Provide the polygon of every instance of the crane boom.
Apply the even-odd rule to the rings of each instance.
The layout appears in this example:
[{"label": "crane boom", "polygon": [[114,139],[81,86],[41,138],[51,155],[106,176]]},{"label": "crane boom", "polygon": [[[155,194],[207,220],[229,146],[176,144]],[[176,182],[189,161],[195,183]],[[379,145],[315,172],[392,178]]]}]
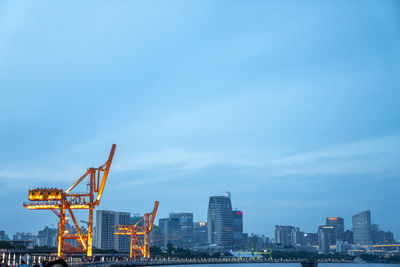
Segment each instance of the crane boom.
[{"label": "crane boom", "polygon": [[[110,168],[114,155],[116,147],[116,144],[113,144],[107,162],[100,167],[98,171],[103,170],[104,173],[103,174],[100,186],[98,189],[98,193],[96,199],[95,206],[99,205],[102,195],[107,178]],[[105,164],[105,169],[103,169],[103,167]],[[100,177],[97,178],[100,179]]]}]

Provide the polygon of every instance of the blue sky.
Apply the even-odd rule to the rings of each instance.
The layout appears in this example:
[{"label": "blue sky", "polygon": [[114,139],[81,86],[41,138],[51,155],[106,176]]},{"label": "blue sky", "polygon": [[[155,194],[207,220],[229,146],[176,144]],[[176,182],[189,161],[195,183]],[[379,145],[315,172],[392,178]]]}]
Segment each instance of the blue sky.
[{"label": "blue sky", "polygon": [[159,218],[173,212],[194,212],[195,220],[205,220],[209,196],[231,191],[233,206],[244,211],[244,231],[272,236],[274,225],[295,225],[307,232],[315,232],[328,216],[344,216],[346,228],[351,228],[351,215],[370,208],[374,221],[400,238],[399,186],[400,164],[400,3],[396,1],[151,1],[4,1],[0,1],[0,175],[0,228],[12,233],[19,231],[36,232],[46,225],[56,224],[56,216],[49,211],[28,211],[22,207],[30,187],[60,187],[65,189],[90,166],[97,166],[104,162],[112,143],[118,145],[108,183],[99,208],[142,213],[150,210],[155,200],[160,200]]}]

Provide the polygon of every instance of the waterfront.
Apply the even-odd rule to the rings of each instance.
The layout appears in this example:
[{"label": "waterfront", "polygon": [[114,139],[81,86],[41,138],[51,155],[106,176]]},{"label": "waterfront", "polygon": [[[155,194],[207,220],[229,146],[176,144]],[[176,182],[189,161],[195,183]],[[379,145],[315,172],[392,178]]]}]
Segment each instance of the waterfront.
[{"label": "waterfront", "polygon": [[[391,267],[399,267],[400,265],[400,264],[395,264],[373,263],[318,263],[318,267],[376,267],[380,266]],[[270,267],[274,266],[285,267],[301,267],[301,263],[228,263],[223,265],[225,266],[223,267]],[[217,267],[220,265],[218,264],[205,264],[201,266],[204,267]],[[197,263],[192,265],[186,265],[184,266],[191,267],[198,267]]]}]

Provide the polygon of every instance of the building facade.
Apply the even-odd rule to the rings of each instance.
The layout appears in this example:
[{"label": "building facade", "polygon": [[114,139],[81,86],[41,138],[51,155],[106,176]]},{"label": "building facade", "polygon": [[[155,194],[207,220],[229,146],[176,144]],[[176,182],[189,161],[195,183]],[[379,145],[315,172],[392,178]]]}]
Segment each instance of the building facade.
[{"label": "building facade", "polygon": [[174,218],[179,220],[180,227],[179,232],[179,237],[178,235],[179,241],[179,246],[185,248],[191,248],[193,245],[193,213],[170,213],[169,218]]},{"label": "building facade", "polygon": [[371,242],[371,214],[369,210],[365,211],[357,214],[352,217],[353,231],[353,239],[354,243],[359,244],[367,244]]},{"label": "building facade", "polygon": [[234,210],[232,214],[233,216],[233,237],[234,241],[236,244],[240,244],[244,242],[243,229],[243,212],[239,210]]},{"label": "building facade", "polygon": [[332,226],[328,226],[324,225],[318,227],[318,242],[319,250],[325,253],[329,252],[330,246],[330,245],[334,245],[335,235],[335,231],[333,227]]},{"label": "building facade", "polygon": [[195,222],[193,225],[193,240],[194,245],[202,245],[206,244],[208,240],[207,231],[207,223],[205,222]]},{"label": "building facade", "polygon": [[180,220],[177,218],[160,218],[159,221],[159,227],[161,235],[162,242],[161,243],[161,247],[165,249],[166,248],[167,248],[168,243],[170,243],[175,247],[179,247],[180,245]]},{"label": "building facade", "polygon": [[230,198],[226,196],[212,196],[209,200],[207,221],[208,229],[208,244],[215,244],[223,246],[230,245],[233,243],[233,222],[232,207]]},{"label": "building facade", "polygon": [[116,225],[126,225],[130,224],[130,213],[126,212],[121,212],[102,210],[96,210],[96,224],[94,238],[94,247],[104,250],[109,250],[113,249],[122,252],[128,252],[130,249],[130,237],[122,235],[115,235]]},{"label": "building facade", "polygon": [[287,247],[292,246],[292,234],[295,229],[295,227],[291,226],[280,226],[276,225],[274,231],[275,239],[275,244],[279,245],[283,247]]},{"label": "building facade", "polygon": [[336,242],[337,241],[343,241],[344,239],[344,231],[345,233],[344,224],[344,219],[340,217],[329,217],[327,218],[326,219],[326,224],[327,226],[331,226],[334,228],[335,234],[335,244]]}]

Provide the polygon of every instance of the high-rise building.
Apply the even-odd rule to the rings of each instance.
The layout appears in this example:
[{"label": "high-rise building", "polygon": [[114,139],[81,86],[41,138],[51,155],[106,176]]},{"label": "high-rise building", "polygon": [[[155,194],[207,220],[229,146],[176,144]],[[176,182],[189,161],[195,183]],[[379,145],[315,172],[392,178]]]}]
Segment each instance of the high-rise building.
[{"label": "high-rise building", "polygon": [[170,213],[169,218],[174,218],[179,219],[180,224],[179,237],[179,246],[185,248],[191,248],[193,245],[193,213]]},{"label": "high-rise building", "polygon": [[9,238],[7,234],[6,235],[5,231],[0,231],[0,241],[9,240]]},{"label": "high-rise building", "polygon": [[58,229],[54,228],[49,228],[47,225],[44,229],[39,231],[37,236],[36,237],[36,244],[37,246],[41,246],[56,247],[57,245],[57,239]]},{"label": "high-rise building", "polygon": [[102,210],[96,210],[96,225],[94,239],[94,247],[105,250],[114,249],[121,252],[128,252],[130,248],[130,237],[122,235],[115,235],[116,225],[126,225],[130,224],[130,212],[121,212]]},{"label": "high-rise building", "polygon": [[301,230],[297,227],[293,228],[292,227],[291,240],[291,245],[295,247],[303,247],[305,244],[304,232],[300,231]]},{"label": "high-rise building", "polygon": [[275,236],[275,243],[281,246],[286,247],[292,246],[292,236],[293,232],[295,229],[295,227],[291,226],[280,226],[276,225],[274,230]]},{"label": "high-rise building", "polygon": [[338,241],[343,241],[344,239],[344,219],[340,217],[330,217],[326,218],[326,224],[327,226],[331,226],[334,228],[335,234],[335,244],[337,240]]},{"label": "high-rise building", "polygon": [[194,244],[202,245],[207,243],[207,223],[205,222],[195,222],[193,225],[193,240]]},{"label": "high-rise building", "polygon": [[344,241],[345,241],[349,244],[353,244],[353,232],[350,230],[346,230],[344,234]]},{"label": "high-rise building", "polygon": [[162,237],[161,247],[163,248],[167,248],[168,243],[170,243],[175,247],[181,246],[180,245],[180,220],[177,218],[160,218],[159,221],[159,227]]},{"label": "high-rise building", "polygon": [[231,245],[233,241],[233,224],[232,207],[230,198],[226,196],[212,196],[209,200],[207,221],[208,227],[208,241],[210,244],[225,245]]},{"label": "high-rise building", "polygon": [[369,210],[365,211],[357,214],[352,217],[353,229],[353,237],[354,243],[359,244],[368,244],[371,240],[371,215]]},{"label": "high-rise building", "polygon": [[243,212],[239,210],[234,210],[232,214],[233,214],[233,236],[234,242],[239,244],[244,242],[243,229]]},{"label": "high-rise building", "polygon": [[328,226],[324,225],[318,227],[318,242],[319,250],[325,252],[325,253],[330,251],[329,250],[330,245],[333,245],[333,240],[335,240],[335,231],[333,227],[332,226]]}]

